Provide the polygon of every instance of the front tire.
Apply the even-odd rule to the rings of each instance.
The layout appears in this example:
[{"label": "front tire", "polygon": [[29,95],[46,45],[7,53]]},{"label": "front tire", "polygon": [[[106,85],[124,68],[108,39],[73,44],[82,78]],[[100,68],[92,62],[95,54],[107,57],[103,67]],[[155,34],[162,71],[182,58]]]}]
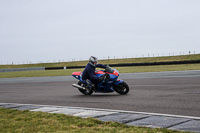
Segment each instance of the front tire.
[{"label": "front tire", "polygon": [[86,88],[86,90],[79,89],[80,92],[85,95],[90,95],[94,92],[92,90],[88,89],[87,90],[87,85],[84,83],[80,81],[79,80],[78,85],[79,85]]},{"label": "front tire", "polygon": [[122,95],[126,95],[129,91],[129,87],[126,82],[121,82],[123,83],[118,84],[120,85],[114,86],[114,90],[118,93]]}]

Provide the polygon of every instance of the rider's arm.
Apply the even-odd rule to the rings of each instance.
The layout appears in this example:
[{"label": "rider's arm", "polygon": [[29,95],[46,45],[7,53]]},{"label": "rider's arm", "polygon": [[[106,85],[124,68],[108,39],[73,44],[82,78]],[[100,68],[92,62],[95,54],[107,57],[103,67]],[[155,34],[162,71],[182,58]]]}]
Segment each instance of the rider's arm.
[{"label": "rider's arm", "polygon": [[106,68],[106,66],[102,64],[97,64],[96,67],[105,68]]}]

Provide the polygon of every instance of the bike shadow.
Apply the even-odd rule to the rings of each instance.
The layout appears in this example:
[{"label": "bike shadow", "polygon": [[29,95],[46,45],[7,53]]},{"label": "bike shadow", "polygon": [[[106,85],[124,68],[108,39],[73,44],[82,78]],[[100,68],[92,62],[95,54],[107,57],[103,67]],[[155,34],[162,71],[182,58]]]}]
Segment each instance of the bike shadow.
[{"label": "bike shadow", "polygon": [[96,98],[103,97],[120,97],[127,96],[127,95],[113,94],[99,94],[85,95],[81,94],[79,95],[75,95],[72,97],[78,97],[82,98],[87,97],[92,97]]}]

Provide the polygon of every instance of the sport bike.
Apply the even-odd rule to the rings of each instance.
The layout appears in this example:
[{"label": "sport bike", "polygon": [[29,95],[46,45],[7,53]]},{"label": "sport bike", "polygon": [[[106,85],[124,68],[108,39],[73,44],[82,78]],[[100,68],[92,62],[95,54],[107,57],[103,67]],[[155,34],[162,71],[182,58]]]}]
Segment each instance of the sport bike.
[{"label": "sport bike", "polygon": [[107,93],[116,92],[122,95],[126,95],[129,91],[129,87],[126,82],[122,81],[124,80],[118,80],[119,74],[118,70],[110,68],[111,67],[106,67],[106,69],[105,70],[101,70],[95,71],[95,75],[98,77],[102,76],[104,77],[102,81],[101,81],[96,84],[95,85],[95,90],[91,89],[92,88],[91,84],[86,81],[82,80],[82,72],[74,72],[73,71],[72,76],[79,80],[80,81],[76,84],[72,84],[72,86],[79,89],[79,91],[85,95],[91,95],[93,92],[98,93]]}]

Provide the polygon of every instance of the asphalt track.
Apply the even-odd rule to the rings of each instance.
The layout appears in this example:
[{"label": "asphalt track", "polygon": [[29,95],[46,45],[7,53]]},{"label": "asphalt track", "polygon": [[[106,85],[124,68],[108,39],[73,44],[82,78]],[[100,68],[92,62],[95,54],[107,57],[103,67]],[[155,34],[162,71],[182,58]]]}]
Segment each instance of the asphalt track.
[{"label": "asphalt track", "polygon": [[98,93],[88,96],[82,95],[77,89],[72,87],[71,84],[75,83],[78,81],[71,76],[47,77],[17,78],[0,79],[0,103],[14,103],[29,104],[52,105],[95,108],[108,109],[122,110],[144,112],[158,113],[179,115],[200,117],[200,107],[199,103],[200,99],[200,70],[194,70],[192,71],[185,71],[163,72],[141,73],[137,73],[121,74],[119,78],[127,82],[130,88],[130,91],[128,95],[120,95],[116,93],[110,93],[106,94]]}]

